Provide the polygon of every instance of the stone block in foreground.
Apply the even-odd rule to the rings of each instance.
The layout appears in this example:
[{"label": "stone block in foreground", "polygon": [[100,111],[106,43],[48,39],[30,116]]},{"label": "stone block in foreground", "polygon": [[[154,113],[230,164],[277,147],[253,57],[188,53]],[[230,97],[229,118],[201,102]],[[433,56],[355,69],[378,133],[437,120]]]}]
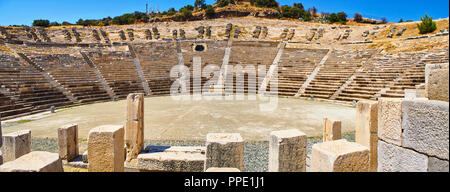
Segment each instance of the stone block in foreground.
[{"label": "stone block in foreground", "polygon": [[402,120],[402,147],[408,148],[428,156],[432,156],[449,161],[449,103],[444,101],[422,100],[404,100],[402,106],[402,111],[403,115]]},{"label": "stone block in foreground", "polygon": [[127,166],[132,167],[136,167],[136,160],[139,153],[143,150],[144,146],[144,93],[130,93],[127,98],[127,121],[125,129],[125,135],[126,157],[126,162]]},{"label": "stone block in foreground", "polygon": [[306,152],[307,138],[306,134],[296,129],[290,130],[274,131],[270,133],[269,148],[269,172],[306,172]]},{"label": "stone block in foreground", "polygon": [[366,147],[357,143],[347,141],[342,139],[342,140],[331,141],[317,144],[313,145],[312,149],[311,160],[311,164],[310,171],[313,172],[365,172],[369,171],[369,149]]},{"label": "stone block in foreground", "polygon": [[12,133],[3,135],[3,145],[1,149],[3,156],[3,162],[5,163],[9,161],[12,161],[30,152],[31,150],[31,131],[29,130],[24,130]]},{"label": "stone block in foreground", "polygon": [[341,139],[341,121],[337,120],[330,119],[328,118],[324,118],[323,133],[323,140],[324,142],[328,141],[332,141]]},{"label": "stone block in foreground", "polygon": [[160,149],[146,149],[150,152],[144,152],[138,155],[137,160],[137,168],[139,171],[158,172],[204,172],[205,156],[205,147],[175,147],[177,146]]},{"label": "stone block in foreground", "polygon": [[0,166],[0,172],[63,172],[62,162],[59,156],[59,154],[55,153],[46,152],[40,151],[33,151],[13,161],[8,162]]},{"label": "stone block in foreground", "polygon": [[62,127],[58,129],[58,138],[59,152],[60,158],[64,160],[71,161],[78,157],[79,153],[78,144],[78,125],[76,124],[70,124],[72,125],[67,125]]},{"label": "stone block in foreground", "polygon": [[448,68],[446,69],[437,69],[431,70],[428,79],[426,86],[426,93],[427,97],[431,100],[437,100],[449,102],[449,70]]},{"label": "stone block in foreground", "polygon": [[88,140],[88,150],[89,172],[123,172],[124,170],[124,129],[122,125],[104,125],[91,129],[89,133]]},{"label": "stone block in foreground", "polygon": [[369,100],[361,100],[357,103],[356,110],[355,140],[355,142],[360,144],[369,148],[369,162],[370,166],[369,171],[376,172],[377,168],[377,164],[378,130],[378,102]]},{"label": "stone block in foreground", "polygon": [[244,142],[240,134],[236,133],[211,133],[207,134],[206,145],[206,159],[205,163],[204,170],[206,170],[211,167],[225,167],[236,168],[242,171],[244,170]]},{"label": "stone block in foreground", "polygon": [[378,167],[377,171],[380,172],[426,172],[428,168],[428,157],[425,155],[416,152],[412,150],[400,147],[396,145],[384,142],[380,140],[378,143]]}]

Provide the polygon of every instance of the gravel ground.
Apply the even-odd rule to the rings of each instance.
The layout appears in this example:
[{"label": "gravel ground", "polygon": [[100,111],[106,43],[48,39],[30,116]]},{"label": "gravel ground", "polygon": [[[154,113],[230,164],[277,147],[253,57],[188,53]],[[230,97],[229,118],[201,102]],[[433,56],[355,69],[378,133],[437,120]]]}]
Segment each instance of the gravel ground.
[{"label": "gravel ground", "polygon": [[[244,166],[245,172],[266,172],[268,168],[269,141],[259,141],[257,142],[245,142],[244,162]],[[57,139],[45,138],[33,138],[31,148],[32,151],[39,151],[58,152],[58,143]],[[201,141],[146,141],[145,146],[151,145],[162,146],[203,146],[206,144]],[[310,155],[311,154],[312,146],[313,145],[322,141],[322,137],[316,137],[312,138],[308,138],[307,149],[307,154]],[[353,132],[349,134],[344,134],[343,138],[349,141],[355,141],[355,136]],[[80,142],[80,155],[87,149],[87,142]]]}]

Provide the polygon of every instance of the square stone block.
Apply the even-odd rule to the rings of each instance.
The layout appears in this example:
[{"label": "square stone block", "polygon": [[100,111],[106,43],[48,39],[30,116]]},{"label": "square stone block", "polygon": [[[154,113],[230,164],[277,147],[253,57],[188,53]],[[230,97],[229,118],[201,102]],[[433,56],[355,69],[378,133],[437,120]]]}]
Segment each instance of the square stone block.
[{"label": "square stone block", "polygon": [[144,149],[144,93],[130,93],[127,98],[127,123],[125,129],[125,135],[126,157],[126,161],[127,167],[136,167],[138,154]]},{"label": "square stone block", "polygon": [[323,140],[324,142],[328,141],[332,141],[341,139],[341,121],[329,119],[330,118],[324,118],[323,136]]},{"label": "square stone block", "polygon": [[395,98],[379,98],[378,109],[378,137],[383,140],[387,142],[401,146],[402,124],[402,101],[405,99]]},{"label": "square stone block", "polygon": [[431,70],[431,71],[428,77],[428,81],[426,87],[427,95],[430,100],[437,100],[449,102],[449,69],[434,69],[436,70]]},{"label": "square stone block", "polygon": [[174,147],[152,146],[149,150],[149,148],[145,149],[149,152],[144,152],[138,155],[137,162],[137,169],[141,171],[158,172],[203,172],[206,157],[205,154],[205,147]]},{"label": "square stone block", "polygon": [[59,154],[55,153],[46,152],[40,151],[34,151],[22,156],[15,160],[6,163],[0,166],[0,172],[63,172],[62,162],[59,156]]},{"label": "square stone block", "polygon": [[387,143],[383,141],[379,140],[378,143],[378,167],[377,171],[380,172],[426,172],[428,167],[428,156],[421,154],[409,149],[403,148],[393,144]]},{"label": "square stone block", "polygon": [[370,171],[376,172],[377,168],[377,149],[378,143],[377,145],[378,137],[378,102],[369,100],[361,100],[357,103],[356,112],[356,123],[355,130],[356,128],[355,137],[356,142],[369,148],[370,154],[369,152],[369,157]]},{"label": "square stone block", "polygon": [[208,168],[205,172],[242,172],[239,169],[235,168],[222,168],[210,167],[212,168]]},{"label": "square stone block", "polygon": [[307,138],[306,134],[296,129],[291,130],[275,131],[271,132],[270,136],[269,145],[269,172],[306,172],[306,152]]},{"label": "square stone block", "polygon": [[449,172],[449,161],[447,160],[443,160],[433,157],[429,157],[428,162],[428,172]]},{"label": "square stone block", "polygon": [[88,140],[88,150],[89,172],[123,172],[124,170],[124,129],[122,125],[104,125],[91,129],[89,133]]},{"label": "square stone block", "polygon": [[211,167],[226,167],[237,168],[242,171],[244,168],[244,142],[240,134],[236,133],[211,133],[207,134],[206,145],[206,153],[205,170]]},{"label": "square stone block", "polygon": [[67,125],[62,127],[58,129],[58,137],[59,153],[60,157],[64,160],[71,161],[76,158],[77,158],[79,154],[78,143],[78,125],[76,124],[70,124],[72,125]]},{"label": "square stone block", "polygon": [[31,150],[31,131],[29,130],[23,130],[16,132],[12,133],[3,135],[3,145],[1,148],[1,150],[3,154],[3,162],[5,163],[9,161],[12,161],[30,152]]},{"label": "square stone block", "polygon": [[366,147],[357,143],[347,141],[343,139],[341,140],[332,141],[321,143],[314,144],[312,148],[311,160],[311,164],[310,171],[313,172],[365,172],[369,171],[369,149]]},{"label": "square stone block", "polygon": [[402,111],[403,115],[402,122],[402,127],[403,131],[402,136],[402,147],[409,148],[428,156],[433,156],[442,159],[449,160],[449,103],[444,101],[424,100],[404,100],[402,106]]}]

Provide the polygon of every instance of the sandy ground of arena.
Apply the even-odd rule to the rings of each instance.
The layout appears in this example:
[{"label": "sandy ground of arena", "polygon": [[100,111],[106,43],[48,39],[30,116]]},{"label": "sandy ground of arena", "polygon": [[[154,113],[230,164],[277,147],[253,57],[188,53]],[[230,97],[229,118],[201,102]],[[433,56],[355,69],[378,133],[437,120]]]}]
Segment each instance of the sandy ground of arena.
[{"label": "sandy ground of arena", "polygon": [[[199,101],[176,101],[169,97],[147,97],[145,101],[145,140],[205,140],[206,134],[217,132],[240,133],[245,140],[254,141],[268,140],[271,131],[289,129],[299,129],[311,137],[322,135],[323,118],[327,117],[342,120],[342,132],[353,132],[356,114],[355,108],[327,102],[287,98],[278,98],[278,103],[276,109],[270,113],[259,110],[259,104],[267,104],[267,101],[235,101],[216,100],[208,101],[204,99]],[[79,138],[87,139],[89,130],[97,126],[110,124],[115,125],[126,125],[126,99],[114,102],[109,102],[85,105],[59,110],[53,114],[46,113],[35,116],[34,120],[14,125],[19,119],[2,122],[4,134],[30,128],[33,137],[46,138],[57,138],[57,128],[67,124],[75,123],[79,125]]]}]

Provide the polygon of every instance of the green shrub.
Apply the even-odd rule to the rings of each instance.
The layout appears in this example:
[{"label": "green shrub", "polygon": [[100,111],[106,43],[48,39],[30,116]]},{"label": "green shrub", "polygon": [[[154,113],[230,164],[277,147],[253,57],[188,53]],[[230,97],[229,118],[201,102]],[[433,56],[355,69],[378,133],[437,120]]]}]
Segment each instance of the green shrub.
[{"label": "green shrub", "polygon": [[186,8],[182,8],[180,12],[181,12],[181,15],[184,20],[187,20],[191,18],[192,16],[192,9],[191,11],[190,7],[184,7]]},{"label": "green shrub", "polygon": [[250,3],[254,6],[259,7],[274,8],[278,7],[278,2],[275,1],[277,0],[250,0]]},{"label": "green shrub", "polygon": [[364,21],[363,20],[363,18],[361,14],[359,13],[355,13],[354,16],[354,21],[359,23],[360,22]]},{"label": "green shrub", "polygon": [[235,1],[233,0],[217,0],[217,5],[218,7],[222,7],[226,6],[230,4],[235,4]]},{"label": "green shrub", "polygon": [[206,7],[205,12],[207,17],[209,18],[213,18],[215,16],[215,12],[214,8],[210,5]]},{"label": "green shrub", "polygon": [[40,19],[38,20],[34,20],[32,25],[36,27],[49,27],[50,25],[50,21],[48,20],[44,20]]},{"label": "green shrub", "polygon": [[194,4],[194,7],[198,8],[202,8],[202,9],[206,8],[205,0],[196,0]]},{"label": "green shrub", "polygon": [[297,19],[303,16],[303,14],[304,10],[297,8],[299,7],[282,6],[281,9],[282,13],[281,15],[282,17],[291,18],[295,18]]},{"label": "green shrub", "polygon": [[422,34],[433,32],[437,29],[437,24],[432,19],[432,17],[428,17],[428,16],[426,13],[424,17],[421,17],[421,20],[422,22],[418,24],[417,25],[421,35]]}]

